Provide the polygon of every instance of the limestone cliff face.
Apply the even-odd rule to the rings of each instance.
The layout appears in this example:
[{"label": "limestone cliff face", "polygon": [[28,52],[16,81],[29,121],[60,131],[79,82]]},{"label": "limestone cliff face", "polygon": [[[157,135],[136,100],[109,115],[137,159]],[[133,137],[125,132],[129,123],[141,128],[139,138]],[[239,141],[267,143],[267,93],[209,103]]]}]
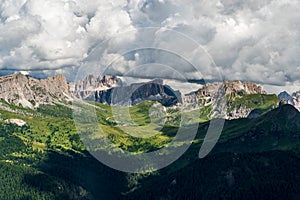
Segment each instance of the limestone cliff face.
[{"label": "limestone cliff face", "polygon": [[298,92],[294,92],[292,95],[294,103],[295,108],[297,108],[300,112],[300,91],[296,91]]},{"label": "limestone cliff face", "polygon": [[144,83],[135,83],[128,86],[123,86],[121,79],[115,76],[94,77],[93,75],[89,75],[83,80],[77,82],[70,85],[71,91],[74,97],[86,100],[96,101],[104,104],[113,105],[128,106],[132,106],[144,101],[150,100],[157,101],[161,103],[166,106],[172,106],[182,102],[181,98],[181,94],[179,91],[175,91],[170,87],[163,84],[163,80],[156,80]]},{"label": "limestone cliff face", "polygon": [[115,76],[103,76],[96,77],[92,75],[88,75],[84,80],[81,80],[74,84],[71,84],[71,91],[75,97],[79,98],[84,100],[91,99],[95,96],[95,92],[98,91],[102,91],[110,89],[115,87],[119,87],[122,86],[122,82],[120,78],[118,78]]},{"label": "limestone cliff face", "polygon": [[294,106],[295,105],[293,97],[285,91],[283,92],[281,92],[278,96],[282,101],[283,99],[285,104],[286,103]]},{"label": "limestone cliff face", "polygon": [[247,81],[246,82],[236,81],[228,82],[230,81],[225,81],[224,84],[225,89],[226,93],[226,95],[229,95],[235,93],[252,94],[267,94],[266,91],[264,91],[262,87],[254,83]]},{"label": "limestone cliff face", "polygon": [[14,74],[11,75],[0,77],[0,98],[9,103],[16,105],[31,108],[37,107],[41,104],[50,104],[55,102],[64,101],[71,101],[71,95],[67,81],[65,77],[60,75],[54,77],[50,77],[46,79],[40,80],[29,77],[22,74]]},{"label": "limestone cliff face", "polygon": [[[245,102],[244,101],[245,105],[241,104],[242,105],[235,105],[234,101],[241,100],[241,102],[244,96],[256,94],[267,95],[266,91],[264,91],[262,87],[254,83],[250,82],[232,81],[233,82],[225,81],[223,82],[218,82],[206,84],[202,88],[197,91],[187,95],[183,96],[183,101],[186,107],[192,104],[194,108],[196,107],[198,108],[211,106],[215,105],[219,101],[224,101],[226,105],[226,109],[223,113],[227,119],[245,118],[255,109],[255,106],[249,107],[246,105],[250,102]],[[252,100],[255,101],[255,99]]]},{"label": "limestone cliff face", "polygon": [[285,104],[289,104],[293,106],[300,111],[300,91],[295,92],[291,95],[285,91],[283,92],[281,92],[278,96],[282,101],[283,99],[283,103]]},{"label": "limestone cliff face", "polygon": [[197,93],[197,96],[200,97],[210,97],[214,94],[221,90],[225,91],[225,95],[238,94],[266,94],[266,91],[263,90],[262,87],[254,83],[250,82],[232,81],[233,82],[225,81],[222,83],[223,82],[218,82],[204,85]]},{"label": "limestone cliff face", "polygon": [[135,105],[143,101],[151,100],[159,102],[166,106],[172,106],[178,104],[176,103],[181,103],[181,95],[179,91],[174,91],[170,86],[164,85],[162,80],[156,80],[146,83],[139,83],[133,84],[129,86],[112,88],[108,90],[101,90],[96,92],[94,100],[98,102],[113,105],[130,106]]},{"label": "limestone cliff face", "polygon": [[[263,106],[265,104],[269,106],[277,103],[277,97],[271,99],[259,85],[249,82],[234,81],[230,82],[229,81],[210,83],[205,85],[197,91],[183,96],[179,91],[175,91],[167,85],[164,85],[163,80],[156,80],[144,83],[136,83],[129,86],[122,86],[122,82],[120,78],[113,76],[96,77],[91,75],[82,80],[75,83],[68,84],[66,78],[61,75],[40,80],[20,74],[14,74],[12,75],[0,77],[0,99],[15,105],[31,108],[35,108],[42,104],[65,103],[76,98],[95,101],[102,103],[111,105],[132,106],[144,101],[150,100],[159,102],[165,106],[172,107],[182,106],[187,110],[200,109],[205,115],[209,115],[220,101],[224,100],[226,105],[224,112],[224,117],[228,119],[245,118],[251,113],[251,117],[257,117],[264,111]],[[300,108],[300,91],[291,95],[295,107]],[[269,103],[270,98],[273,104]]]}]

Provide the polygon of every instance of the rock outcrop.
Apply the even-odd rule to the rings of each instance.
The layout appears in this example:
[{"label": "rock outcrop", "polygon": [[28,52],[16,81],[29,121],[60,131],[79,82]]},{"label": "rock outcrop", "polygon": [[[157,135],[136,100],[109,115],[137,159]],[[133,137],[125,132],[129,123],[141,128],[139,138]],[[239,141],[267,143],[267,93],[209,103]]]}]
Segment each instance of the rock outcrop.
[{"label": "rock outcrop", "polygon": [[11,75],[0,77],[0,99],[12,104],[29,108],[37,107],[41,104],[49,104],[60,101],[68,101],[72,100],[69,86],[65,77],[60,75],[54,77],[50,77],[46,79],[40,80],[21,74],[14,74]]},{"label": "rock outcrop", "polygon": [[74,84],[74,83],[69,85],[71,85],[71,91],[74,96],[83,100],[90,99],[94,96],[96,91],[104,91],[113,88],[122,86],[122,82],[120,78],[118,78],[115,76],[103,76],[96,77],[92,75],[88,75],[84,80],[81,80]]},{"label": "rock outcrop", "polygon": [[[242,118],[246,118],[256,107],[247,107],[246,103],[245,101],[245,105],[235,105],[233,100],[241,99],[246,96],[255,94],[266,95],[266,91],[264,91],[262,87],[254,83],[250,82],[232,81],[233,82],[225,81],[223,82],[208,83],[202,87],[202,88],[195,92],[188,94],[183,97],[183,101],[186,107],[191,107],[198,108],[216,105],[218,101],[223,101],[227,109],[223,113],[225,114],[225,118],[230,119]],[[194,106],[189,106],[192,104]]]},{"label": "rock outcrop", "polygon": [[238,94],[238,95],[249,94],[267,94],[266,91],[263,90],[262,87],[254,83],[250,82],[232,81],[233,82],[226,81],[222,82],[218,82],[204,85],[201,89],[197,91],[197,94],[198,96],[209,97],[213,96],[213,94],[217,93],[220,89],[224,91],[226,96],[227,95]]},{"label": "rock outcrop", "polygon": [[284,103],[292,105],[295,105],[294,102],[293,98],[290,94],[285,91],[281,92],[278,96],[278,98],[282,99],[283,101],[284,99]]},{"label": "rock outcrop", "polygon": [[162,80],[155,80],[150,82],[144,83],[136,83],[129,86],[122,87],[118,87],[107,90],[101,90],[96,92],[95,95],[94,100],[98,102],[103,103],[110,105],[132,106],[144,101],[150,100],[159,102],[165,106],[172,106],[181,103],[181,95],[179,91],[174,91],[170,86],[164,85]]},{"label": "rock outcrop", "polygon": [[[40,80],[20,74],[14,74],[12,75],[0,77],[0,99],[14,105],[32,108],[36,108],[43,104],[66,103],[77,98],[84,100],[96,101],[104,104],[126,106],[132,106],[144,101],[156,101],[167,107],[171,107],[175,106],[175,109],[182,106],[187,111],[201,108],[203,113],[208,116],[212,113],[221,113],[221,115],[228,119],[244,118],[248,117],[253,118],[257,117],[262,113],[266,111],[261,104],[266,104],[268,111],[270,103],[266,102],[270,98],[260,85],[249,82],[234,81],[230,82],[229,81],[210,83],[205,85],[197,91],[183,96],[179,91],[174,90],[169,86],[164,84],[163,80],[156,80],[144,83],[136,83],[129,86],[123,86],[121,79],[115,76],[109,76],[97,77],[90,75],[83,80],[76,83],[68,84],[66,78],[61,75]],[[281,98],[287,99],[287,102],[300,109],[300,91],[291,95],[284,93],[280,94]],[[225,107],[218,107],[221,102],[226,102]],[[272,103],[278,103],[276,99],[272,99]]]},{"label": "rock outcrop", "polygon": [[283,92],[282,92],[278,95],[278,99],[279,97],[282,101],[281,104],[288,104],[293,106],[300,111],[300,91],[295,92],[291,95],[285,91]]},{"label": "rock outcrop", "polygon": [[5,123],[12,124],[16,124],[16,125],[21,127],[26,125],[26,122],[24,120],[18,119],[8,119],[4,121]]},{"label": "rock outcrop", "polygon": [[298,92],[295,92],[292,94],[294,105],[295,108],[299,110],[297,111],[300,111],[300,91],[296,91]]}]

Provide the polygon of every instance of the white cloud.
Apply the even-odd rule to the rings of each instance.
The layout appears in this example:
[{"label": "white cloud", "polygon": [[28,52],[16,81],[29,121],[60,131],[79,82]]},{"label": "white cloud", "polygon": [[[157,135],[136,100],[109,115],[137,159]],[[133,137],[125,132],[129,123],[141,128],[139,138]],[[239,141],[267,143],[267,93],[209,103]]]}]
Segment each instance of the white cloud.
[{"label": "white cloud", "polygon": [[120,0],[112,2],[108,1],[89,1],[44,0],[11,1],[0,1],[1,5],[0,42],[1,48],[0,52],[1,64],[0,68],[5,69],[9,68],[14,69],[54,69],[65,66],[79,65],[83,58],[86,57],[91,48],[103,40],[116,36],[120,30],[127,31],[134,30],[128,14],[123,8],[126,4],[126,0]]},{"label": "white cloud", "polygon": [[[298,0],[184,0],[98,0],[94,1],[86,0],[0,0],[0,69],[26,70],[35,69],[54,69],[66,66],[79,66],[82,60],[89,56],[84,66],[88,65],[96,67],[103,71],[112,58],[120,57],[112,70],[119,73],[124,73],[137,65],[157,62],[164,65],[169,65],[184,75],[192,78],[219,79],[220,73],[227,79],[235,79],[248,80],[273,85],[289,85],[299,80],[300,52],[300,4]],[[141,76],[149,76],[158,74],[156,66],[147,70],[141,71]],[[159,51],[133,51],[139,47],[153,47],[165,50],[165,52]],[[159,27],[156,32],[146,31],[140,28],[153,27]],[[200,72],[192,69],[187,60],[200,67]],[[178,32],[187,35],[179,37]],[[121,54],[131,49],[125,56]],[[196,46],[193,40],[202,45]],[[73,70],[63,70],[69,73]],[[215,62],[211,60],[210,55]]]}]

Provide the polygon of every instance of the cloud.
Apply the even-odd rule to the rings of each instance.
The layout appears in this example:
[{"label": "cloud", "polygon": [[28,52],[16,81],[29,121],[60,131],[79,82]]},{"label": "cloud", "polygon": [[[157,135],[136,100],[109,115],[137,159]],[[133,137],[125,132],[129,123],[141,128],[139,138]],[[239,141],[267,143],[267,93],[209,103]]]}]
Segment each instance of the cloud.
[{"label": "cloud", "polygon": [[93,4],[89,1],[39,0],[17,1],[0,1],[1,6],[0,41],[1,48],[0,55],[0,68],[5,69],[23,69],[27,70],[46,69],[55,69],[65,66],[79,66],[81,61],[86,57],[91,49],[100,42],[116,35],[121,30],[127,31],[134,30],[127,12],[123,9],[127,1],[121,0],[112,2],[108,1],[93,1]]},{"label": "cloud", "polygon": [[[76,73],[80,66],[86,70],[80,69],[83,74],[94,71],[101,72],[107,71],[121,75],[130,71],[136,76],[147,78],[158,75],[168,77],[171,73],[167,70],[162,70],[159,74],[159,66],[168,66],[187,78],[196,79],[215,80],[219,78],[248,80],[271,85],[289,85],[295,83],[299,80],[300,54],[300,5],[298,0],[190,0],[94,0],[0,0],[0,69],[13,70],[37,70],[41,70],[56,70],[62,67],[71,67],[57,72],[65,73],[70,77],[75,77],[69,73]],[[139,71],[134,69],[138,66],[145,66],[149,68]],[[151,63],[161,64],[152,67]],[[155,29],[148,29],[148,27],[158,27]]]}]

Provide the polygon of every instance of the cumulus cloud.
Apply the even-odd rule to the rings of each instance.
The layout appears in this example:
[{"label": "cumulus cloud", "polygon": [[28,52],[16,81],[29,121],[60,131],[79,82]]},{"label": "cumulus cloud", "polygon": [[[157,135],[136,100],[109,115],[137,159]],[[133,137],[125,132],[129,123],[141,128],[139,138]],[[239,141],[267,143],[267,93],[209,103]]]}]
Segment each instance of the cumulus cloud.
[{"label": "cumulus cloud", "polygon": [[[171,78],[179,74],[190,79],[218,80],[221,78],[247,80],[270,85],[294,85],[300,77],[300,31],[300,4],[298,0],[184,0],[97,0],[93,1],[87,0],[0,0],[0,70],[35,70],[35,74],[43,73],[64,73],[73,78],[78,68],[82,74],[106,72],[112,74],[122,75],[129,72],[131,76],[150,78],[154,76]],[[139,66],[144,66],[143,70],[137,70]],[[159,66],[164,68],[159,74]],[[152,30],[147,27],[157,27]]]},{"label": "cumulus cloud", "polygon": [[112,2],[108,1],[89,1],[41,0],[21,0],[17,1],[7,0],[0,0],[0,16],[1,20],[0,27],[0,43],[1,47],[0,54],[0,65],[2,69],[26,69],[30,70],[41,69],[55,69],[66,66],[79,66],[80,62],[87,56],[91,48],[103,40],[109,39],[109,37],[115,37],[121,30],[128,31],[134,29],[128,14],[123,8],[127,1],[120,0]]}]

